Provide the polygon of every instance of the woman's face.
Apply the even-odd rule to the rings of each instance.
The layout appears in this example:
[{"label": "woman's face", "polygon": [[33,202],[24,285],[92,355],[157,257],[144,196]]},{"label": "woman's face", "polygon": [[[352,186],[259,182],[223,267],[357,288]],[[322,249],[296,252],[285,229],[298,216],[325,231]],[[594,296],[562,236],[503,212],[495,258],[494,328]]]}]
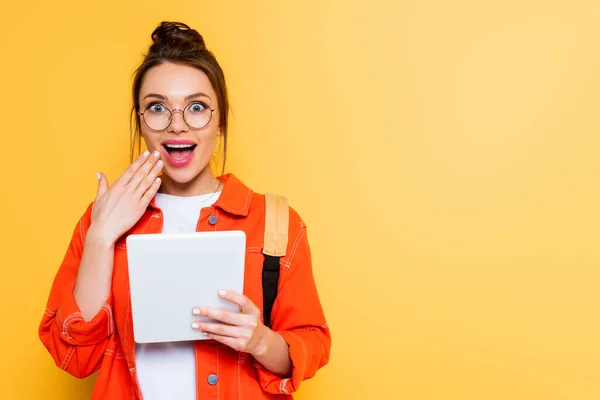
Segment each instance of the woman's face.
[{"label": "woman's face", "polygon": [[[187,183],[200,175],[209,165],[210,160],[215,149],[217,138],[221,133],[219,126],[219,116],[217,108],[217,97],[208,78],[205,73],[196,68],[181,64],[165,63],[148,70],[142,83],[139,96],[140,110],[144,115],[140,117],[141,132],[149,151],[158,150],[164,163],[163,172],[176,183]],[[173,112],[169,118],[169,111]]]}]

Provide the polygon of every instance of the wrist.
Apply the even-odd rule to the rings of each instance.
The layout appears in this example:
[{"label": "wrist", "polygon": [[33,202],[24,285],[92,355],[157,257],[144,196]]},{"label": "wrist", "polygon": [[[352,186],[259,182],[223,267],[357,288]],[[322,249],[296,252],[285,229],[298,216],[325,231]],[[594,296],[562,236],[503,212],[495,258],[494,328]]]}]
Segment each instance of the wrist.
[{"label": "wrist", "polygon": [[108,250],[113,248],[115,244],[116,240],[107,236],[100,228],[92,224],[88,230],[85,238],[85,242],[104,250]]},{"label": "wrist", "polygon": [[255,358],[259,358],[263,357],[268,353],[269,345],[271,338],[275,333],[267,327],[263,325],[264,332],[259,341],[255,347],[253,352],[251,353]]}]

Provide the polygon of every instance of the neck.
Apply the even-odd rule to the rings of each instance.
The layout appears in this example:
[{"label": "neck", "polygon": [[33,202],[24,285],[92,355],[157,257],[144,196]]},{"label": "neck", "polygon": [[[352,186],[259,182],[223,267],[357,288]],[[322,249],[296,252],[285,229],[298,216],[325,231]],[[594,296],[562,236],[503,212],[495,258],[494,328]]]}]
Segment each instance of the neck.
[{"label": "neck", "polygon": [[221,182],[217,180],[209,165],[203,171],[190,181],[183,183],[174,181],[172,178],[165,174],[162,175],[162,183],[159,192],[175,196],[188,197],[201,195],[215,192],[220,188]]}]

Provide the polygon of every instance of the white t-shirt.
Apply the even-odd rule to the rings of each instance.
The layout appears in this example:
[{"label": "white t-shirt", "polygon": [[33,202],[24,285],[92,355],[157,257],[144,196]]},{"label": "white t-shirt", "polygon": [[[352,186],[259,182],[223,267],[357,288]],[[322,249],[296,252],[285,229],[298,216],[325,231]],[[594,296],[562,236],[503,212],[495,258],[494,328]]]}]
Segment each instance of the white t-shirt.
[{"label": "white t-shirt", "polygon": [[[136,344],[135,355],[138,379],[144,400],[162,400],[166,399],[189,400],[196,400],[195,354],[194,349],[194,342],[181,342],[179,343],[168,343]],[[195,232],[201,209],[210,206],[218,199],[220,192],[198,196],[188,197],[181,197],[158,193],[155,198],[156,206],[162,210],[164,220],[162,233],[180,233]]]}]

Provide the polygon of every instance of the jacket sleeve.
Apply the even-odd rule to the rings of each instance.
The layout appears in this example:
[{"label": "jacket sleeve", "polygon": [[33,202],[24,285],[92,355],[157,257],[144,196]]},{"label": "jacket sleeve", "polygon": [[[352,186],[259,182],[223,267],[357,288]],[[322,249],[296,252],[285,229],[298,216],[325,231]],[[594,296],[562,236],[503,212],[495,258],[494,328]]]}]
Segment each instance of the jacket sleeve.
[{"label": "jacket sleeve", "polygon": [[81,258],[85,236],[90,224],[91,204],[84,215],[76,225],[69,246],[53,282],[44,315],[39,326],[39,337],[58,367],[79,378],[87,377],[96,371],[99,367],[108,343],[109,337],[114,331],[114,321],[112,311],[112,296],[91,321],[85,322],[73,295],[73,291]]},{"label": "jacket sleeve", "polygon": [[[302,381],[313,377],[319,369],[327,364],[329,360],[331,341],[330,331],[322,308],[313,274],[310,248],[308,243],[306,226],[295,212],[291,209],[290,222],[290,237],[287,256],[281,259],[281,271],[279,288],[277,297],[273,307],[272,328],[282,336],[289,346],[289,353],[293,366],[291,376],[282,378],[265,369],[262,365],[255,363],[262,388],[267,392],[274,394],[290,394],[297,391]],[[294,224],[296,229],[291,229]]]}]

